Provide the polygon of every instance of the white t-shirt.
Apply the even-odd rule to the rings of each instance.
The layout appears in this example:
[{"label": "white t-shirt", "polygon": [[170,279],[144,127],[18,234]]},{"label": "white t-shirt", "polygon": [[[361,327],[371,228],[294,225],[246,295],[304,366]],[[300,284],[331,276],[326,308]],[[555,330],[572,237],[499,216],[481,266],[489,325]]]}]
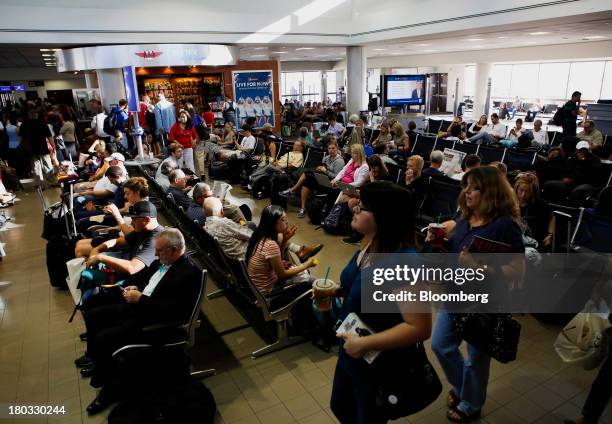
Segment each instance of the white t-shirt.
[{"label": "white t-shirt", "polygon": [[532,131],[533,139],[534,142],[540,145],[544,145],[548,144],[548,134],[546,130],[540,129],[540,131],[536,131],[534,130]]},{"label": "white t-shirt", "polygon": [[255,148],[255,137],[252,135],[251,135],[247,137],[243,137],[243,139],[241,141],[241,147],[245,149],[251,149],[251,150]]},{"label": "white t-shirt", "polygon": [[98,137],[101,137],[106,138],[111,136],[107,134],[103,131],[104,121],[107,115],[104,113],[98,113],[100,114],[95,115],[93,119],[92,120],[91,128],[95,130]]},{"label": "white t-shirt", "polygon": [[485,131],[490,134],[497,137],[502,138],[504,138],[506,134],[506,126],[498,122],[497,124],[488,124]]},{"label": "white t-shirt", "polygon": [[94,191],[98,191],[107,190],[113,193],[115,193],[118,188],[117,186],[111,183],[107,176],[104,176],[96,183],[94,187]]}]

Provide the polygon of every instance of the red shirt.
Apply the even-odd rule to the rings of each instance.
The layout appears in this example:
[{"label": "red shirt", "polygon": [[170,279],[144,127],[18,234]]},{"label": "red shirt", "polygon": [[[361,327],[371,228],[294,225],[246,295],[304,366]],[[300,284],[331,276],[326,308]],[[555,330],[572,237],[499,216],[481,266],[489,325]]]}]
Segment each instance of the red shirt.
[{"label": "red shirt", "polygon": [[144,128],[148,128],[148,125],[146,121],[146,113],[148,109],[148,105],[144,102],[140,102],[138,115],[139,123],[140,127]]},{"label": "red shirt", "polygon": [[214,124],[214,112],[210,111],[211,112],[203,112],[202,115],[203,118],[207,125],[207,126],[212,127]]},{"label": "red shirt", "polygon": [[172,127],[169,134],[169,140],[177,142],[181,144],[185,149],[193,147],[192,143],[192,139],[198,139],[197,134],[195,128],[187,129],[183,130],[177,121]]}]

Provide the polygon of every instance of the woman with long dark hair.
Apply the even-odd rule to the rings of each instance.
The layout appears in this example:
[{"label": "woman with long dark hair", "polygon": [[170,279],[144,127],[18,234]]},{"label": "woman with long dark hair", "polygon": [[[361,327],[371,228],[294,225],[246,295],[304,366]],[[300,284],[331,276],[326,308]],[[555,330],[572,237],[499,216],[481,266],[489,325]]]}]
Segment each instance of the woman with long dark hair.
[{"label": "woman with long dark hair", "polygon": [[284,286],[292,285],[291,289],[283,291],[282,295],[275,298],[273,304],[282,305],[311,286],[313,280],[305,271],[316,265],[314,258],[310,258],[300,265],[292,265],[286,251],[289,249],[290,240],[297,231],[297,227],[289,226],[286,214],[282,207],[275,205],[269,205],[263,210],[258,227],[253,233],[247,247],[246,258],[250,278],[260,291],[265,294],[269,294],[273,289]]},{"label": "woman with long dark hair", "polygon": [[194,174],[195,172],[193,149],[195,147],[198,137],[189,114],[186,110],[181,110],[179,113],[178,121],[173,125],[169,133],[169,141],[181,144],[183,147],[183,157],[179,161],[179,168],[189,168]]},{"label": "woman with long dark hair", "polygon": [[[464,267],[473,267],[475,263],[469,249],[475,236],[510,245],[512,253],[524,253],[519,204],[516,195],[506,178],[497,168],[487,166],[475,168],[465,174],[462,180],[462,190],[458,199],[461,217],[455,221],[444,222],[445,235],[448,239],[448,251],[459,254],[459,264]],[[459,349],[462,340],[453,333],[454,314],[441,309],[437,315],[432,341],[432,346],[452,388],[447,397],[447,420],[460,423],[468,422],[479,418],[486,399],[490,362],[490,357],[468,343],[467,348],[468,357],[464,358]],[[524,255],[514,255],[513,259],[502,267],[500,274],[496,276],[499,282],[507,284],[521,279],[524,271]],[[427,239],[432,239],[435,235],[431,229]],[[487,253],[480,249],[478,253]]]},{"label": "woman with long dark hair", "polygon": [[[340,278],[340,286],[333,295],[344,298],[339,317],[342,322],[350,313],[354,313],[376,333],[361,337],[341,334],[339,357],[335,372],[330,408],[341,423],[364,424],[380,424],[388,421],[384,410],[376,402],[376,374],[393,372],[394,368],[407,367],[418,343],[429,338],[431,330],[431,314],[400,313],[399,307],[394,313],[363,313],[361,307],[362,290],[361,269],[373,266],[370,254],[386,253],[414,253],[414,217],[416,206],[409,191],[388,181],[379,181],[363,185],[360,191],[361,201],[353,210],[352,228],[365,236],[360,249],[356,252],[342,272]],[[367,353],[374,350],[382,351],[371,365],[361,358]],[[314,289],[314,297],[320,294]],[[401,220],[394,219],[399,215]]]}]

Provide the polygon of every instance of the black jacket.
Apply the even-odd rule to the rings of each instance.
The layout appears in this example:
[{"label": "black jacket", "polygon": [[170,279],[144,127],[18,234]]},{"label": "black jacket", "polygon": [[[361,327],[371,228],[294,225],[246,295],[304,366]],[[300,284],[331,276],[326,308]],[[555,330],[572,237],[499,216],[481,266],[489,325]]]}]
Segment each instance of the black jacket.
[{"label": "black jacket", "polygon": [[177,206],[181,206],[186,212],[192,201],[192,200],[185,192],[180,189],[176,187],[170,186],[168,189],[167,193],[172,195]]},{"label": "black jacket", "polygon": [[577,156],[573,156],[567,160],[566,176],[570,178],[572,186],[577,186],[583,184],[589,184],[593,186],[597,186],[601,165],[601,160],[591,153],[588,152],[584,160],[579,160]]},{"label": "black jacket", "polygon": [[[183,255],[167,271],[150,296],[143,295],[135,306],[138,319],[144,325],[171,323],[177,322],[182,324],[187,322],[198,298],[202,273],[187,256]],[[141,292],[147,285],[152,275],[156,273],[160,265],[160,260],[155,260],[152,264],[135,275],[128,284],[137,286]]]}]

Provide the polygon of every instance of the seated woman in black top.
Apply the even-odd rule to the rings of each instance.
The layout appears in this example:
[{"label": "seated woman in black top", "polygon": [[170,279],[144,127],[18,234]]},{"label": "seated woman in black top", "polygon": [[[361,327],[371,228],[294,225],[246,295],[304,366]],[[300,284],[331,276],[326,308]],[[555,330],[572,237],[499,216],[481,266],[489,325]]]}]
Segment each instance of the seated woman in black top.
[{"label": "seated woman in black top", "polygon": [[523,223],[523,232],[537,241],[540,249],[551,244],[552,238],[552,212],[547,202],[540,198],[539,184],[536,174],[524,172],[519,174],[515,181],[514,187],[518,200],[520,208],[520,212]]},{"label": "seated woman in black top", "polygon": [[418,206],[425,196],[427,192],[429,184],[428,181],[428,177],[422,174],[424,163],[424,159],[418,155],[413,155],[408,159],[405,177],[405,185],[412,193],[415,200]]},{"label": "seated woman in black top", "polygon": [[[415,204],[409,191],[386,180],[365,184],[361,190],[361,202],[355,208],[351,227],[365,236],[362,245],[341,273],[341,283],[335,294],[344,298],[339,317],[342,321],[351,313],[356,313],[364,323],[374,330],[375,334],[362,337],[341,334],[339,357],[335,372],[330,408],[341,423],[366,424],[377,424],[389,422],[383,409],[376,404],[376,386],[373,374],[396,372],[401,368],[406,367],[416,344],[429,338],[431,330],[431,314],[400,313],[399,306],[396,313],[363,313],[361,307],[362,288],[361,271],[363,267],[372,266],[370,253],[414,253],[414,222]],[[363,358],[364,354],[372,350],[381,350],[380,355],[369,365]],[[391,200],[394,207],[388,207]],[[398,215],[404,219],[397,220]]]}]

